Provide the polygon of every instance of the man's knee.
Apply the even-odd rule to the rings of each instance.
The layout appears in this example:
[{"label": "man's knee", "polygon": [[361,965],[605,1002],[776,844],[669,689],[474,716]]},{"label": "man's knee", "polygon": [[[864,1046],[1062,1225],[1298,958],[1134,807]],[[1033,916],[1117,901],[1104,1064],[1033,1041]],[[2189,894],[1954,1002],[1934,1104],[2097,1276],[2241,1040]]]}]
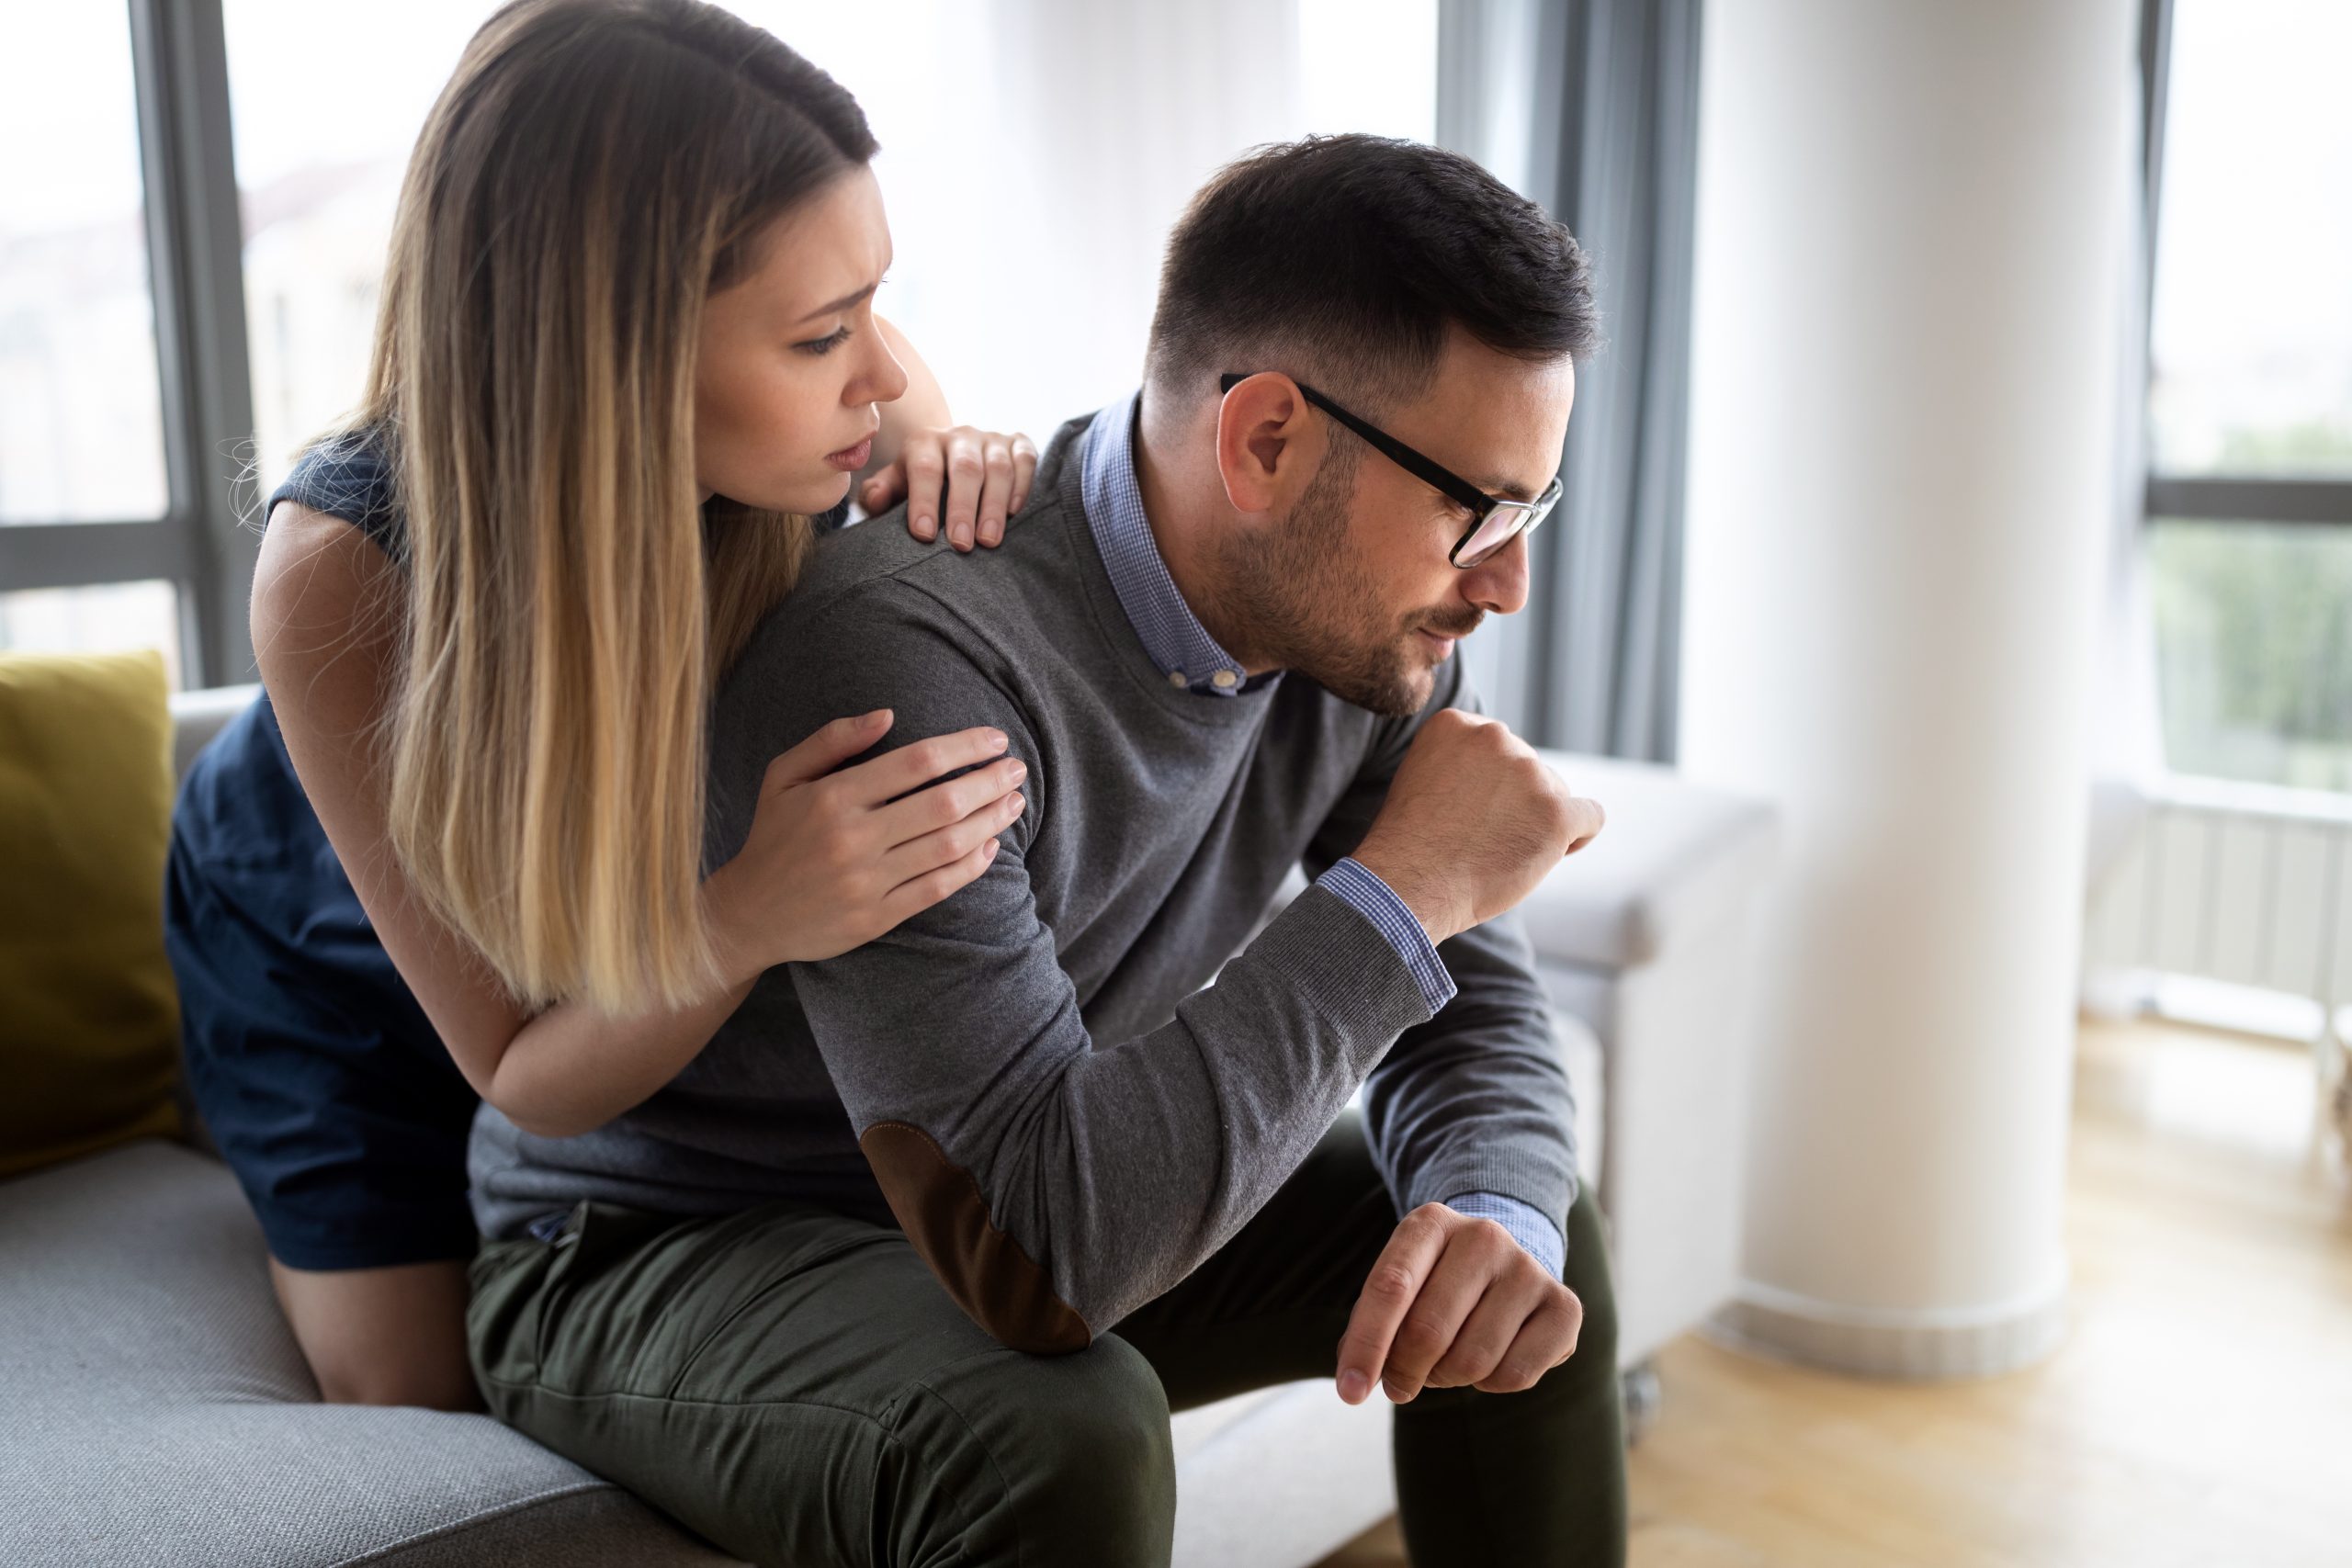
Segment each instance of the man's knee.
[{"label": "man's knee", "polygon": [[1172,1536],[1175,1492],[1170,1410],[1159,1377],[1141,1352],[1117,1335],[1104,1334],[1084,1350],[1056,1357],[1007,1350],[969,1358],[911,1385],[892,1410],[893,1438],[909,1459],[901,1523],[957,1515],[986,1517],[983,1537],[1020,1541],[1023,1560],[1056,1563],[1051,1542],[1094,1543],[1094,1553],[1069,1560],[1110,1563],[1165,1562]]},{"label": "man's knee", "polygon": [[1164,1476],[1172,1490],[1173,1463],[1170,1410],[1160,1380],[1143,1353],[1116,1335],[1103,1335],[1086,1350],[1063,1357],[1032,1358],[1028,1415],[1053,1468],[1084,1484],[1123,1485],[1147,1498]]},{"label": "man's knee", "polygon": [[1008,1457],[1031,1469],[1080,1484],[1138,1485],[1173,1469],[1170,1408],[1157,1373],[1140,1351],[1116,1334],[1104,1334],[1083,1351],[1044,1357],[1011,1350],[981,1356],[945,1370],[923,1385],[996,1447],[1000,1464]]}]

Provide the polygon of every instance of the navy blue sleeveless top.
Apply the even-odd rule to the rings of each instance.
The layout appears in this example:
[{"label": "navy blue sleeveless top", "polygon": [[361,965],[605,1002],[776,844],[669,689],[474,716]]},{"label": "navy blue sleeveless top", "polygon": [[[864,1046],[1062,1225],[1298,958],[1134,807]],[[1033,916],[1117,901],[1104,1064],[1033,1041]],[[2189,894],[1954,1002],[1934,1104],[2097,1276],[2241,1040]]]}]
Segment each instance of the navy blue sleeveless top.
[{"label": "navy blue sleeveless top", "polygon": [[[193,762],[176,795],[165,889],[165,945],[179,987],[186,1081],[207,1130],[246,1190],[274,1256],[295,1269],[341,1269],[470,1258],[476,1239],[467,1198],[466,1145],[477,1100],[381,945],[300,785],[266,692],[230,721]],[[352,522],[398,562],[406,538],[390,453],[373,431],[315,445],[268,498],[264,514],[286,499]],[[815,521],[826,532],[846,522],[847,501]]]}]

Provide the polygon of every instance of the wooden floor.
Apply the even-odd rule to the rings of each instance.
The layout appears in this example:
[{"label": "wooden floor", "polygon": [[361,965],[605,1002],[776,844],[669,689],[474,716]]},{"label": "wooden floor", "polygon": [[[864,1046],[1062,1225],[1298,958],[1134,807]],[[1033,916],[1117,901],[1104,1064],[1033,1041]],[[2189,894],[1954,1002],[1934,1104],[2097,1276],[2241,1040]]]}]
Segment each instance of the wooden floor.
[{"label": "wooden floor", "polygon": [[[2068,1216],[2074,1285],[2069,1341],[2050,1362],[1996,1381],[1945,1385],[1884,1385],[1759,1361],[1687,1336],[1660,1357],[1666,1402],[1631,1463],[1634,1568],[2343,1568],[2352,1565],[2352,1178],[2316,1114],[2309,1053],[2267,1042],[2159,1025],[2085,1023],[2078,1059]],[[1392,1518],[1326,1561],[1320,1568],[1393,1568],[1408,1562]]]}]

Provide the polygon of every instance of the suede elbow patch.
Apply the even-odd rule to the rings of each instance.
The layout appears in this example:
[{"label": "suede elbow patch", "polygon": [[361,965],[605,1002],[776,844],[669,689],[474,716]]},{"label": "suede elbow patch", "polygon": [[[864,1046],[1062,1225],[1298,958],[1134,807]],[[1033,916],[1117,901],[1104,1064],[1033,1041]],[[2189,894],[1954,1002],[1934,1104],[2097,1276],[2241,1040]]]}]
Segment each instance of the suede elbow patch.
[{"label": "suede elbow patch", "polygon": [[1049,1274],[1012,1236],[993,1224],[978,1182],[969,1171],[952,1163],[931,1134],[904,1122],[881,1122],[867,1128],[857,1140],[889,1205],[915,1249],[953,1298],[973,1321],[1008,1348],[1041,1354],[1061,1354],[1087,1348],[1092,1337],[1081,1316],[1056,1294]]}]

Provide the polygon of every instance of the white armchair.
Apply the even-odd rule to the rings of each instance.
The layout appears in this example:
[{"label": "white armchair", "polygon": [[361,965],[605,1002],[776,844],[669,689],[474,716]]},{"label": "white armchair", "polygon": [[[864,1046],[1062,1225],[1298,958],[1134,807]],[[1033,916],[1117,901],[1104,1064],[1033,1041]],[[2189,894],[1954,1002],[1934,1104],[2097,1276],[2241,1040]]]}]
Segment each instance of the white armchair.
[{"label": "white armchair", "polygon": [[1608,817],[1603,830],[1521,906],[1544,978],[1558,1010],[1590,1032],[1601,1054],[1599,1193],[1609,1224],[1623,1366],[1634,1368],[1732,1295],[1739,1265],[1747,1067],[1752,1034],[1747,1013],[1750,908],[1777,855],[1780,816],[1769,800],[1692,784],[1667,766],[1553,751],[1544,755],[1578,794],[1599,800]]}]

